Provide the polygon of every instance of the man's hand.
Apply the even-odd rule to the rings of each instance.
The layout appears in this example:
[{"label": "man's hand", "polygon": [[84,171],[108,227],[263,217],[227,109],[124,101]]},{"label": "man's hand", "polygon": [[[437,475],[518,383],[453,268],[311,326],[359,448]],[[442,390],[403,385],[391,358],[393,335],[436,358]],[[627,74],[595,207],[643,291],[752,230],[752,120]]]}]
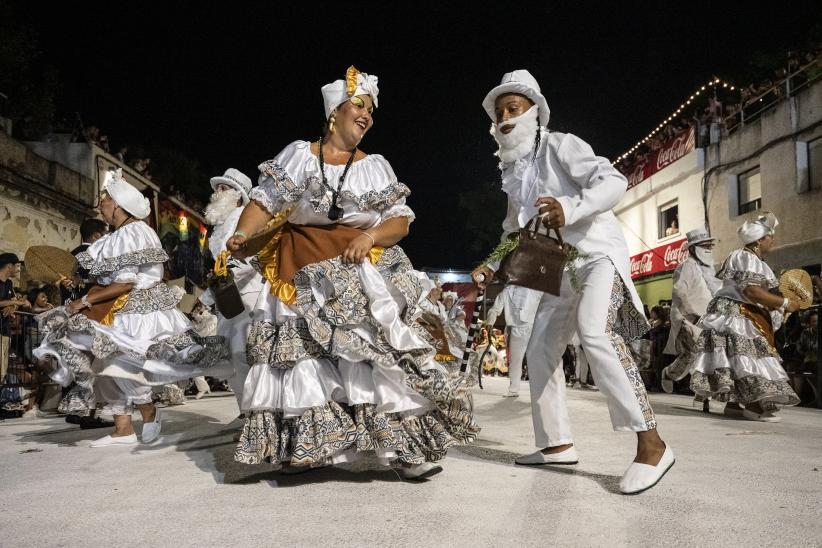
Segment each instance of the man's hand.
[{"label": "man's hand", "polygon": [[565,225],[565,218],[563,209],[561,205],[556,199],[549,197],[541,197],[533,204],[536,206],[542,206],[539,210],[539,214],[546,214],[543,218],[543,224],[549,227],[558,228]]},{"label": "man's hand", "polygon": [[788,304],[785,309],[787,312],[791,313],[795,312],[800,309],[800,303],[794,300],[789,300]]},{"label": "man's hand", "polygon": [[477,285],[482,289],[486,289],[487,285],[490,284],[493,279],[495,273],[491,268],[486,265],[482,265],[474,270],[472,273],[472,278]]}]

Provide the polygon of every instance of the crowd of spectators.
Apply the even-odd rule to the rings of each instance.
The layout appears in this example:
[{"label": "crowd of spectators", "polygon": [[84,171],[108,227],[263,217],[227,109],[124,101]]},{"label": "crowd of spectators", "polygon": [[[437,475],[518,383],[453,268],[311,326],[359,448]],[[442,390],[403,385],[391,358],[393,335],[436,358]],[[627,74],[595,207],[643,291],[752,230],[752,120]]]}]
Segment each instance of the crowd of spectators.
[{"label": "crowd of spectators", "polygon": [[822,74],[822,49],[806,52],[788,52],[784,65],[773,71],[773,77],[734,90],[718,85],[691,102],[692,110],[678,119],[670,122],[639,146],[636,151],[618,163],[618,167],[624,174],[632,174],[647,163],[656,151],[669,145],[676,139],[693,128],[696,134],[696,148],[703,148],[718,141],[734,131],[742,124],[751,121],[776,103],[803,88],[805,84],[817,80]]}]

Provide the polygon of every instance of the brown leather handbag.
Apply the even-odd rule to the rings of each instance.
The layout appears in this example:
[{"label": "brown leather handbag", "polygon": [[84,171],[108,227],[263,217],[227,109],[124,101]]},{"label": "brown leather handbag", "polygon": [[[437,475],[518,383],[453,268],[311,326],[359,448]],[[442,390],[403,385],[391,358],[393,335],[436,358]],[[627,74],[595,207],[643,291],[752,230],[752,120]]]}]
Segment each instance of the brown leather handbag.
[{"label": "brown leather handbag", "polygon": [[[496,276],[503,283],[516,285],[548,293],[559,296],[562,280],[563,271],[567,262],[567,255],[564,249],[564,243],[558,229],[550,228],[547,235],[538,232],[542,219],[542,215],[537,215],[529,221],[527,225],[519,230],[519,242],[516,248],[507,255],[502,261]],[[551,229],[556,234],[556,238],[549,237]]]}]

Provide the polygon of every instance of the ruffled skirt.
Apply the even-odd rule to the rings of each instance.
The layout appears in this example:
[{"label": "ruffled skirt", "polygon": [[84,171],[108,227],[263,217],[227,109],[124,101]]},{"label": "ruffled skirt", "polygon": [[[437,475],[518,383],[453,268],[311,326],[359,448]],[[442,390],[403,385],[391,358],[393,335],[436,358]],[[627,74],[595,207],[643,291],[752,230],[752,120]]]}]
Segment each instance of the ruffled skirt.
[{"label": "ruffled skirt", "polygon": [[740,303],[723,297],[712,299],[707,311],[698,324],[703,330],[697,341],[691,379],[691,388],[696,394],[720,400],[748,404],[757,402],[766,407],[775,407],[798,404],[800,401],[788,382],[788,377],[781,364],[781,359],[776,350],[752,321],[740,312]]},{"label": "ruffled skirt", "polygon": [[58,366],[49,376],[64,387],[76,383],[71,395],[72,402],[66,402],[66,410],[81,410],[84,401],[89,408],[94,408],[94,382],[98,375],[126,379],[145,386],[162,385],[195,376],[231,374],[227,346],[223,337],[201,337],[194,332],[185,316],[174,305],[162,304],[163,309],[158,309],[159,299],[152,304],[142,303],[142,298],[134,299],[130,297],[131,307],[116,314],[112,325],[103,325],[80,314],[69,316],[63,307],[51,310],[38,317],[41,329],[45,334],[43,341],[33,352],[36,358],[54,357]]},{"label": "ruffled skirt", "polygon": [[251,464],[269,462],[276,465],[315,466],[355,459],[364,451],[373,452],[385,463],[396,462],[415,464],[442,459],[450,446],[472,443],[479,430],[473,419],[473,405],[470,391],[460,374],[451,374],[434,360],[435,350],[426,342],[424,329],[416,323],[417,305],[431,283],[414,270],[399,246],[386,249],[377,264],[345,265],[337,258],[308,265],[295,273],[296,303],[288,307],[271,295],[267,284],[255,310],[247,350],[250,367],[240,407],[249,414],[235,452],[235,461]]}]

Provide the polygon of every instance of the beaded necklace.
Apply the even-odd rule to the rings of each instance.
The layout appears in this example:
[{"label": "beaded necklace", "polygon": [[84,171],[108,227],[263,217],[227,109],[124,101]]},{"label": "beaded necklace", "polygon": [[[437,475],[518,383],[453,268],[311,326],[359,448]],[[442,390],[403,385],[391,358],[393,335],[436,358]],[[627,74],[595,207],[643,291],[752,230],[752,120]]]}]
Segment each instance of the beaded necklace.
[{"label": "beaded necklace", "polygon": [[319,161],[322,178],[322,185],[332,193],[332,202],[327,216],[331,220],[335,221],[341,219],[343,215],[343,210],[338,204],[338,199],[346,178],[348,172],[353,162],[357,151],[357,147],[354,148],[346,164],[343,172],[340,178],[336,189],[332,188],[328,182],[324,170],[324,163],[323,150],[324,138],[319,139]]}]

